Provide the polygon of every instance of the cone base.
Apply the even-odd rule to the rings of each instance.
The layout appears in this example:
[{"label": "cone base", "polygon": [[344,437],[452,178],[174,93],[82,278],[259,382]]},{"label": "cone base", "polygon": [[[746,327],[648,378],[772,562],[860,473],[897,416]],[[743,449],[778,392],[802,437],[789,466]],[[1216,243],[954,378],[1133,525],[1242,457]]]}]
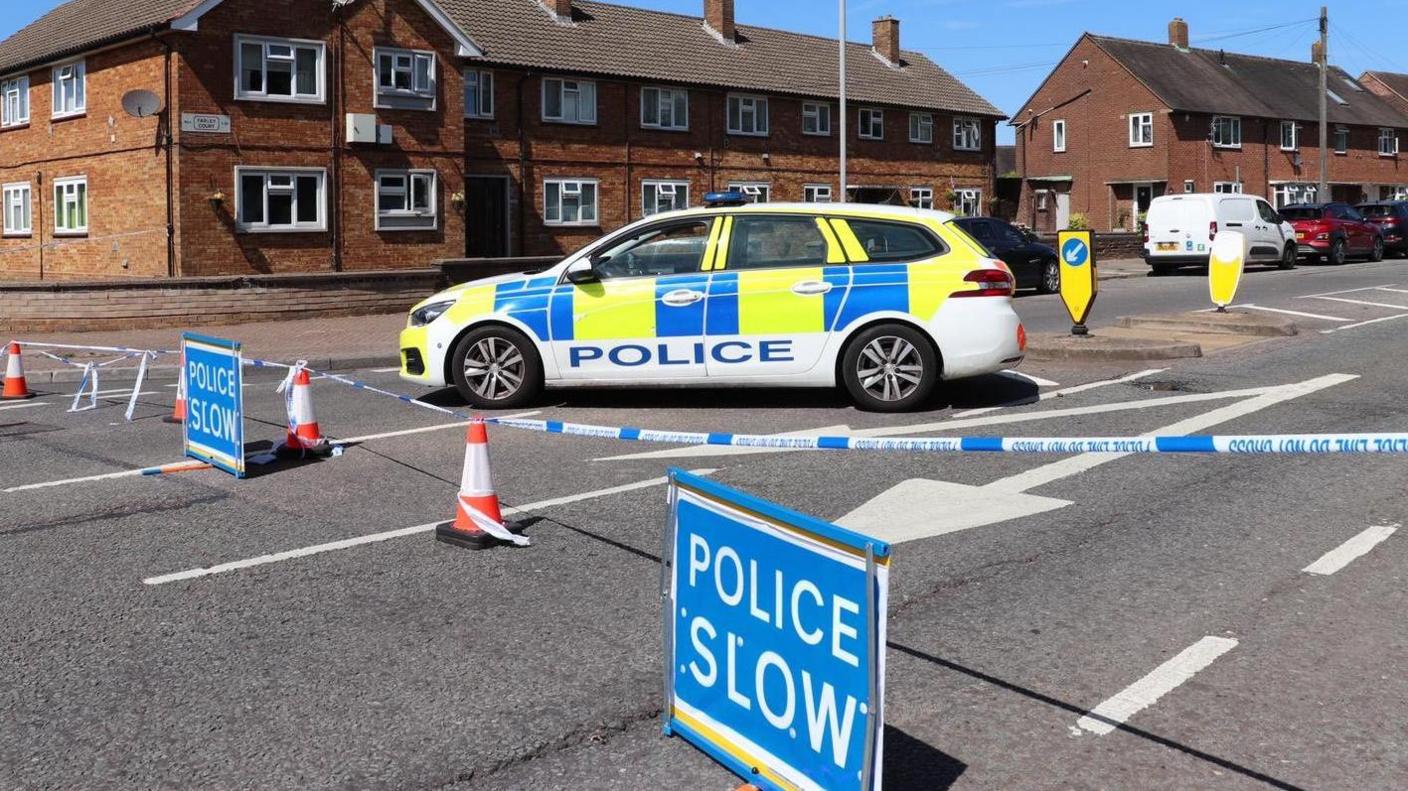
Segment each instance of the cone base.
[{"label": "cone base", "polygon": [[0,401],[14,401],[31,399],[37,397],[37,394],[30,392],[22,395],[0,395]]},{"label": "cone base", "polygon": [[[286,458],[293,457],[321,456],[330,455],[333,449],[333,443],[325,442],[320,446],[313,448],[295,447],[286,442],[279,445],[274,452],[278,456]],[[184,422],[177,420],[171,421],[172,422]]]},{"label": "cone base", "polygon": [[[502,545],[509,546],[508,542],[501,541],[485,531],[470,532],[454,529],[454,521],[450,520],[437,525],[435,529],[436,540],[471,550],[480,550]],[[517,521],[506,521],[502,524],[512,533],[518,535],[522,534],[527,525]]]},{"label": "cone base", "polygon": [[174,424],[182,424],[185,422],[184,418],[179,418],[172,416],[166,416],[161,419],[163,423]]}]

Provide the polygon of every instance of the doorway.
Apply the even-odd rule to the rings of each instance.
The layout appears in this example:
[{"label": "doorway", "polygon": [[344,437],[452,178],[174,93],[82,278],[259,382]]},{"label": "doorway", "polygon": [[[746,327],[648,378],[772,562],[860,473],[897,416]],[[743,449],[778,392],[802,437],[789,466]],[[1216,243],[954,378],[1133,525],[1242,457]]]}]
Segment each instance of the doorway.
[{"label": "doorway", "polygon": [[491,258],[506,257],[510,255],[509,235],[509,195],[510,181],[507,176],[472,176],[466,177],[466,256],[472,258]]},{"label": "doorway", "polygon": [[1130,219],[1130,225],[1129,230],[1137,230],[1152,201],[1153,195],[1153,185],[1147,183],[1134,185],[1134,210],[1133,215]]}]

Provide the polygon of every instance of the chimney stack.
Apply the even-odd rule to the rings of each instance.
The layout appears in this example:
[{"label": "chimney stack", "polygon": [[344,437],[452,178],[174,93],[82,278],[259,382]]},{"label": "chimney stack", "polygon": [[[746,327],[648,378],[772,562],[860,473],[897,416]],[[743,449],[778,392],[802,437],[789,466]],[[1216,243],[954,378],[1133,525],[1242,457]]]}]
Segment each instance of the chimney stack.
[{"label": "chimney stack", "polygon": [[560,21],[570,21],[572,17],[572,13],[571,0],[539,0],[539,4],[543,6],[548,12],[556,17]]},{"label": "chimney stack", "polygon": [[736,31],[734,7],[734,0],[705,0],[704,4],[705,10],[704,16],[706,25],[726,42],[734,42],[736,38]]},{"label": "chimney stack", "polygon": [[1189,49],[1189,32],[1187,23],[1180,17],[1176,17],[1168,24],[1168,42],[1170,45],[1183,50]]},{"label": "chimney stack", "polygon": [[891,65],[900,65],[900,21],[890,16],[885,16],[873,21],[872,26],[873,50]]}]

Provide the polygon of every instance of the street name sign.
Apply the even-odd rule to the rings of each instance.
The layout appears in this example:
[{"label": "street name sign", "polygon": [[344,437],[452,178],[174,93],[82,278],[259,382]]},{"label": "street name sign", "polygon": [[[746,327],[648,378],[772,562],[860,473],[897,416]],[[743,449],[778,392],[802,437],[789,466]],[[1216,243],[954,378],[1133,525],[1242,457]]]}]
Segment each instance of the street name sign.
[{"label": "street name sign", "polygon": [[679,470],[671,470],[662,579],[666,735],[679,735],[759,788],[864,791],[881,788],[886,612],[890,545]]},{"label": "street name sign", "polygon": [[184,425],[184,451],[186,456],[203,460],[240,478],[246,474],[243,429],[243,397],[241,348],[239,342],[185,333],[182,337],[182,363],[185,368],[187,415]]},{"label": "street name sign", "polygon": [[1063,230],[1058,233],[1058,256],[1060,260],[1060,295],[1073,323],[1073,334],[1086,334],[1085,324],[1098,292],[1098,277],[1093,235],[1090,230]]}]

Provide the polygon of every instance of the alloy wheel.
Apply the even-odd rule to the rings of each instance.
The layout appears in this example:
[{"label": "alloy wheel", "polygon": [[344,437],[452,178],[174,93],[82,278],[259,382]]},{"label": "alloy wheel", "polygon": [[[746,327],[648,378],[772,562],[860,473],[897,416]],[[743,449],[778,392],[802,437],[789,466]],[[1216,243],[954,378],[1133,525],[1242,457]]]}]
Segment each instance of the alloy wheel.
[{"label": "alloy wheel", "polygon": [[486,400],[497,401],[511,397],[522,387],[526,376],[526,361],[515,345],[506,339],[491,336],[481,339],[471,347],[465,357],[464,370],[465,379],[475,393]]},{"label": "alloy wheel", "polygon": [[923,381],[924,368],[923,361],[918,349],[907,340],[893,336],[881,336],[872,340],[862,349],[856,364],[857,379],[864,390],[877,399],[888,402],[901,401],[913,394]]}]

